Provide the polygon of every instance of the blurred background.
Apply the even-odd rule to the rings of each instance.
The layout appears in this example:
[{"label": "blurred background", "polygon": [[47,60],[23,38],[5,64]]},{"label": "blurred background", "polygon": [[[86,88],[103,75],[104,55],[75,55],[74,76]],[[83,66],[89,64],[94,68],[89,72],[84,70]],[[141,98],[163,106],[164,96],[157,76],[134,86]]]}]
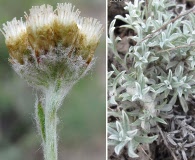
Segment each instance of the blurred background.
[{"label": "blurred background", "polygon": [[[105,76],[106,64],[106,44],[105,31],[95,54],[97,58],[96,64],[92,72],[73,87],[72,91],[68,95],[58,113],[59,114],[60,122],[58,126],[59,140],[59,160],[106,160],[106,111],[105,107],[106,103],[106,80]],[[4,37],[0,32],[0,160],[43,160],[41,144],[41,140],[37,132],[34,117],[34,112],[35,94],[32,88],[13,71],[10,64],[8,62],[8,52],[4,42]],[[15,17],[19,18],[23,16],[25,10],[28,14],[28,10],[34,5],[50,4],[56,8],[56,4],[62,2],[66,2],[68,1],[56,0],[19,0],[15,1],[7,0],[0,0],[0,28],[2,28],[2,24],[13,19]],[[101,21],[105,29],[106,17],[106,0],[73,0],[71,1],[81,12],[81,16],[92,17],[96,18]]]}]

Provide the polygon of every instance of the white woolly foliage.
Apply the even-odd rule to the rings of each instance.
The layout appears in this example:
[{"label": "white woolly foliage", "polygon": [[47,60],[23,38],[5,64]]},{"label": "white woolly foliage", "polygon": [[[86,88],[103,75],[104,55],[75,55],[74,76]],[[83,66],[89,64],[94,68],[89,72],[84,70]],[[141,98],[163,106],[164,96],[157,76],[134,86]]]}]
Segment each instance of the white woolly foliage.
[{"label": "white woolly foliage", "polygon": [[[186,11],[185,5],[177,5],[175,1],[165,0],[134,0],[134,2],[128,2],[124,8],[127,12],[126,16],[116,15],[114,20],[110,24],[108,41],[109,47],[112,51],[113,63],[109,68],[108,79],[108,91],[109,95],[108,100],[110,121],[108,124],[108,143],[114,146],[116,155],[126,147],[129,157],[136,158],[134,151],[144,144],[152,143],[160,135],[158,141],[163,142],[171,153],[173,159],[195,159],[193,150],[195,142],[194,135],[189,134],[195,131],[194,126],[191,122],[187,125],[187,119],[193,119],[194,115],[190,112],[193,110],[193,104],[195,92],[195,18],[195,7]],[[124,38],[116,37],[115,26],[116,20],[124,21],[124,25],[116,26],[119,28],[131,29],[131,33],[127,40],[129,47],[125,53],[120,54],[117,49],[117,43],[123,43]],[[170,142],[166,144],[166,138],[163,134],[173,136],[168,138]],[[183,123],[181,132],[180,134],[180,123]],[[133,131],[133,138],[128,138]],[[178,116],[181,122],[176,122]],[[153,137],[146,137],[150,135],[157,135]],[[188,126],[188,129],[184,129],[184,126]],[[169,148],[170,143],[174,146]],[[134,133],[137,128],[138,132]]]}]

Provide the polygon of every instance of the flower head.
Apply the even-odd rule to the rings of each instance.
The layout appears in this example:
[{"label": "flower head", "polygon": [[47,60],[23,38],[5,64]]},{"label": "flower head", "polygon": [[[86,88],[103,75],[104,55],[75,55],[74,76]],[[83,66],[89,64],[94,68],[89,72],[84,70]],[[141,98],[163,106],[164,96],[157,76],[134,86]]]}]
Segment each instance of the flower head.
[{"label": "flower head", "polygon": [[30,45],[36,52],[36,56],[39,56],[42,50],[46,51],[53,47],[54,47],[54,43],[53,38],[54,35],[53,30],[53,26],[55,18],[55,15],[53,11],[53,7],[49,5],[42,5],[40,6],[35,6],[30,9],[30,14],[25,13],[26,21],[26,28],[28,36],[28,40]]},{"label": "flower head", "polygon": [[56,17],[54,25],[55,38],[55,42],[62,45],[66,47],[74,45],[79,33],[79,31],[77,23],[79,18],[80,12],[77,8],[77,10],[75,10],[75,6],[69,3],[58,3],[57,6],[56,13]]},{"label": "flower head", "polygon": [[102,32],[102,26],[97,19],[89,18],[80,18],[78,24],[79,30],[80,30],[77,42],[77,49],[78,54],[80,54],[85,58],[87,59],[87,62],[90,62],[93,56],[93,53],[97,46]]},{"label": "flower head", "polygon": [[26,22],[23,22],[22,18],[19,20],[14,19],[10,22],[3,24],[3,30],[1,30],[5,37],[6,44],[9,50],[10,60],[16,72],[24,78],[31,84],[39,88],[47,88],[51,82],[54,84],[59,84],[63,87],[63,81],[67,83],[74,83],[88,71],[93,63],[92,63],[94,52],[99,42],[100,37],[102,33],[102,26],[97,19],[89,18],[84,18],[80,17],[80,11],[71,4],[69,3],[59,3],[54,11],[52,6],[48,5],[35,6],[31,8],[29,14],[25,13]]},{"label": "flower head", "polygon": [[23,63],[23,57],[28,49],[28,43],[26,27],[26,23],[23,22],[22,18],[19,20],[18,21],[15,17],[11,22],[7,22],[6,24],[3,24],[3,30],[1,30],[1,31],[5,37],[5,42],[9,50],[10,55],[11,59],[20,63]]}]

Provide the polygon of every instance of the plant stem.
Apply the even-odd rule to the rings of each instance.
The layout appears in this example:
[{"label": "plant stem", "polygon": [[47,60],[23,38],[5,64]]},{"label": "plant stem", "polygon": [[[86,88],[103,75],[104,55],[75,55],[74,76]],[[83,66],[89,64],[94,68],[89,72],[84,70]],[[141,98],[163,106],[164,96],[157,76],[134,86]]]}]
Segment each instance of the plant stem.
[{"label": "plant stem", "polygon": [[46,111],[45,124],[46,141],[45,144],[45,159],[48,160],[57,160],[57,135],[56,131],[57,127],[57,115],[55,109],[53,111],[51,110]]},{"label": "plant stem", "polygon": [[61,100],[60,101],[57,93],[56,93],[54,89],[50,89],[46,92],[45,99],[45,135],[46,137],[44,145],[44,154],[45,160],[56,160],[58,159],[57,148],[58,147],[57,144],[57,109],[59,105]]},{"label": "plant stem", "polygon": [[191,44],[184,45],[173,47],[175,48],[171,48],[164,50],[159,51],[158,53],[166,52],[176,50],[182,48],[192,47],[195,46],[195,43],[191,43]]},{"label": "plant stem", "polygon": [[35,105],[35,110],[37,125],[42,138],[43,144],[44,159],[47,160],[58,160],[58,155],[57,150],[58,152],[58,146],[57,141],[58,143],[57,128],[58,120],[57,115],[57,111],[62,103],[63,100],[71,88],[74,83],[72,82],[61,88],[61,83],[57,82],[53,84],[55,85],[50,85],[50,87],[44,91],[42,93],[43,97],[41,98],[37,96],[37,101]]}]

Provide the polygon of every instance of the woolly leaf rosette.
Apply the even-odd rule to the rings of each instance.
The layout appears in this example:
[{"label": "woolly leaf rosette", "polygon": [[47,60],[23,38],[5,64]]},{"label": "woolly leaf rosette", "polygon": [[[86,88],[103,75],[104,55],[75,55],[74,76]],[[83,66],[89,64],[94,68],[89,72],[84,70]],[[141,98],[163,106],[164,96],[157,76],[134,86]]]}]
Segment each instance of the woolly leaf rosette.
[{"label": "woolly leaf rosette", "polygon": [[3,24],[3,28],[1,31],[5,37],[5,42],[8,48],[10,57],[9,60],[12,65],[14,70],[32,86],[43,91],[51,87],[51,84],[57,88],[62,88],[63,91],[68,90],[75,83],[84,76],[94,63],[94,53],[102,33],[102,26],[98,20],[91,18],[86,18],[80,17],[80,11],[75,9],[75,6],[69,3],[59,3],[54,11],[52,6],[48,5],[35,6],[31,8],[29,14],[25,13],[26,21],[18,20],[15,18],[11,21]]}]

